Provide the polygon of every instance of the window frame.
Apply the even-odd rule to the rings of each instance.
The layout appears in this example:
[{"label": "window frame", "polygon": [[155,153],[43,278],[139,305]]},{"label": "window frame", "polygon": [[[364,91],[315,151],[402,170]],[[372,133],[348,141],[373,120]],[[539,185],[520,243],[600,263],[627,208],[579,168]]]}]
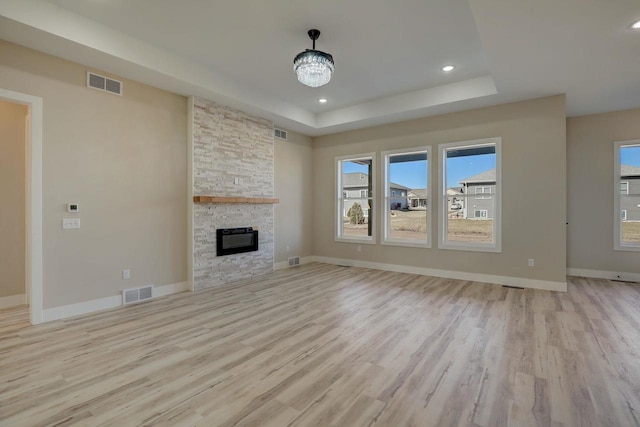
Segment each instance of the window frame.
[{"label": "window frame", "polygon": [[[371,224],[371,236],[344,236],[342,230],[342,219],[343,203],[344,199],[349,199],[349,197],[343,197],[342,180],[342,168],[343,162],[358,160],[371,159],[371,166],[372,182],[371,195],[365,198],[370,200],[371,206],[373,211],[372,216],[375,221],[376,211],[378,209],[377,200],[377,177],[376,172],[377,164],[375,151],[369,153],[362,153],[350,155],[340,156],[334,158],[336,193],[334,200],[334,229],[335,227],[334,238],[335,242],[363,244],[376,244],[376,228],[375,224]],[[360,190],[360,193],[367,190]],[[367,216],[370,222],[371,218]]]},{"label": "window frame", "polygon": [[[447,143],[438,145],[438,160],[440,167],[438,174],[438,201],[439,205],[438,216],[438,249],[485,252],[502,253],[502,247],[502,137],[492,137],[482,139]],[[493,236],[494,238],[492,243],[470,242],[456,242],[447,240],[447,226],[448,222],[447,209],[446,178],[447,171],[446,160],[446,152],[453,148],[461,149],[481,147],[484,146],[495,146],[496,164],[496,176],[494,205],[495,209],[493,221]],[[468,204],[468,199],[476,195],[468,195],[465,198],[465,209],[469,209]]]},{"label": "window frame", "polygon": [[[389,237],[389,230],[388,226],[390,219],[390,210],[387,204],[393,196],[390,193],[390,165],[389,158],[394,155],[426,152],[427,158],[426,164],[427,172],[427,200],[431,200],[433,184],[429,185],[429,183],[433,183],[432,176],[432,172],[433,166],[431,154],[431,146],[422,146],[395,150],[381,151],[382,164],[383,186],[382,202],[384,206],[381,225],[381,245],[423,248],[432,248],[432,203],[427,203],[426,211],[427,215],[427,226],[426,240],[406,239],[395,238]],[[408,191],[405,196],[399,196],[408,198]]]},{"label": "window frame", "polygon": [[[488,210],[486,209],[475,209],[474,212],[474,218],[481,219],[487,219],[488,217]],[[475,215],[477,214],[475,213],[480,212],[480,216]],[[484,217],[482,214],[484,211]]]},{"label": "window frame", "polygon": [[[474,187],[474,189],[475,194],[474,195],[476,200],[490,200],[492,197],[491,190],[491,186],[478,186]],[[479,188],[482,191],[478,192]],[[485,189],[489,191],[487,193]]]},{"label": "window frame", "polygon": [[[620,186],[621,184],[620,190],[620,194],[623,195],[629,195],[629,187],[630,189],[629,181],[620,181]],[[626,189],[625,192],[622,192],[622,184],[624,184],[626,185]]]},{"label": "window frame", "polygon": [[[620,152],[621,148],[628,146],[640,146],[640,140],[630,140],[628,141],[614,141],[614,169],[613,173],[614,195],[613,211],[614,215],[614,231],[613,235],[614,245],[614,250],[619,251],[640,251],[640,243],[636,244],[624,244],[622,240],[622,220],[621,200],[623,195],[627,195],[630,193],[622,194],[620,184],[627,181],[622,181]],[[630,186],[626,188],[629,190]]]}]

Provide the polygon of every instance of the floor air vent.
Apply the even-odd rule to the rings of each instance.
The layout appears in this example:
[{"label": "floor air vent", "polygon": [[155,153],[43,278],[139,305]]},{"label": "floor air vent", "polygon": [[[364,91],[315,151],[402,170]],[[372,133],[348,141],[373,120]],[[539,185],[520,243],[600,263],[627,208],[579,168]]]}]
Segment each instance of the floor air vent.
[{"label": "floor air vent", "polygon": [[282,139],[287,140],[287,132],[283,130],[275,128],[274,131],[275,138],[276,137]]},{"label": "floor air vent", "polygon": [[289,265],[289,267],[298,266],[300,265],[300,257],[292,257],[288,259]]},{"label": "floor air vent", "polygon": [[87,86],[91,88],[107,92],[118,95],[122,95],[122,82],[99,75],[88,71],[87,74]]},{"label": "floor air vent", "polygon": [[143,287],[123,290],[123,305],[127,305],[152,299],[153,295],[153,285]]}]

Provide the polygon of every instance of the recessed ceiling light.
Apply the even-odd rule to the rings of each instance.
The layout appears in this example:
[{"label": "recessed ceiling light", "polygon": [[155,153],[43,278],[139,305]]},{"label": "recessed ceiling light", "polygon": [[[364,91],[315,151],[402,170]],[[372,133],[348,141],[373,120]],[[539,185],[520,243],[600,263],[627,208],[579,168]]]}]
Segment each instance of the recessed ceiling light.
[{"label": "recessed ceiling light", "polygon": [[453,71],[455,67],[451,65],[446,65],[448,66],[445,66],[441,69],[445,72],[449,72]]},{"label": "recessed ceiling light", "polygon": [[321,98],[317,101],[320,103],[324,103],[323,104],[327,102],[328,100],[325,98]]},{"label": "recessed ceiling light", "polygon": [[634,29],[640,29],[640,21],[638,21],[633,24],[632,24],[631,28]]}]

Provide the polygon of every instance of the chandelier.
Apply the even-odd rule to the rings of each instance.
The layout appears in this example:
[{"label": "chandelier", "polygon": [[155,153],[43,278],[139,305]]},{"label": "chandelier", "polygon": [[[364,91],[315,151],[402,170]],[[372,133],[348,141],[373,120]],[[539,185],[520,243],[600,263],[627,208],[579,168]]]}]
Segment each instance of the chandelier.
[{"label": "chandelier", "polygon": [[313,48],[300,53],[294,58],[294,70],[297,76],[298,81],[310,87],[319,87],[328,83],[332,76],[334,69],[334,61],[332,55],[315,49],[315,41],[320,37],[320,31],[316,29],[312,29],[307,32],[313,43]]}]

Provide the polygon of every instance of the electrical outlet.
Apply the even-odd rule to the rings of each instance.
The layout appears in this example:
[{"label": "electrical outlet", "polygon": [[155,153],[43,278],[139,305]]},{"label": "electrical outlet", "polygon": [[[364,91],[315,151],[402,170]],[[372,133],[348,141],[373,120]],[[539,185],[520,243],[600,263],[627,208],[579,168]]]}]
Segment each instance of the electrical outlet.
[{"label": "electrical outlet", "polygon": [[528,259],[528,266],[530,267],[534,267],[535,265],[535,260],[533,259]]},{"label": "electrical outlet", "polygon": [[356,252],[361,252],[362,250],[362,249],[361,245],[358,245],[356,249],[358,251]]},{"label": "electrical outlet", "polygon": [[122,271],[122,277],[125,281],[126,280],[130,279],[130,270],[128,269],[126,269]]},{"label": "electrical outlet", "polygon": [[62,228],[65,229],[79,229],[80,227],[80,219],[78,218],[63,218],[62,223]]},{"label": "electrical outlet", "polygon": [[286,247],[286,252],[290,252],[290,247],[288,244]]}]

